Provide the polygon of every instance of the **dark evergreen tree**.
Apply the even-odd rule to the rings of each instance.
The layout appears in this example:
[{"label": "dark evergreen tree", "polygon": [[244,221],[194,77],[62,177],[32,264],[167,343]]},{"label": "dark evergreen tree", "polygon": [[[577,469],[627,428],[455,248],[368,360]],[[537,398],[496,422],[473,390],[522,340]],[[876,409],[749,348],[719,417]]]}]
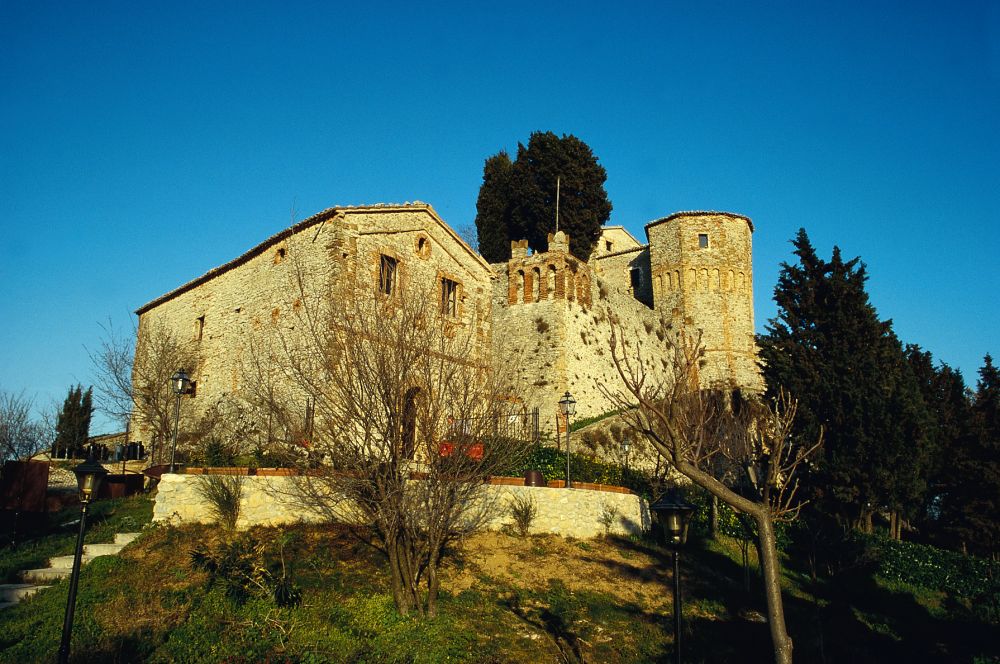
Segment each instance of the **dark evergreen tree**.
[{"label": "dark evergreen tree", "polygon": [[486,160],[484,167],[483,178],[477,201],[477,215],[475,220],[479,252],[489,263],[506,262],[510,257],[510,233],[511,183],[512,163],[506,151],[502,151]]},{"label": "dark evergreen tree", "polygon": [[78,452],[86,445],[89,437],[89,428],[93,412],[92,397],[92,387],[84,392],[81,385],[70,387],[62,408],[57,417],[55,447],[60,449]]},{"label": "dark evergreen tree", "polygon": [[929,439],[929,461],[927,475],[928,490],[916,526],[924,538],[940,546],[956,548],[955,526],[961,526],[962,518],[958,501],[962,495],[972,442],[972,417],[970,397],[962,373],[943,363],[935,367],[931,353],[909,344],[906,349],[907,360],[915,376],[932,421]]},{"label": "dark evergreen tree", "polygon": [[949,530],[968,552],[997,557],[1000,553],[1000,373],[994,365],[991,357],[988,353],[984,359],[984,365],[979,371],[979,379],[972,406],[973,432],[970,443],[965,453],[957,455],[955,472],[960,478],[946,504],[948,515],[954,520]]},{"label": "dark evergreen tree", "polygon": [[502,152],[488,159],[484,168],[484,179],[477,204],[477,226],[479,234],[480,251],[490,263],[509,259],[510,240],[526,239],[533,251],[545,251],[548,247],[548,234],[555,231],[557,180],[559,184],[559,226],[570,238],[570,251],[581,260],[588,259],[600,235],[601,226],[608,221],[612,207],[604,187],[607,175],[587,144],[572,135],[557,136],[551,132],[533,132],[527,146],[519,144],[516,160],[511,164],[508,155]]},{"label": "dark evergreen tree", "polygon": [[780,312],[767,326],[767,334],[761,338],[762,358],[769,391],[776,392],[781,385],[799,399],[798,430],[807,440],[814,439],[821,429],[824,433],[824,456],[806,479],[814,507],[836,516],[841,524],[871,529],[871,518],[878,509],[911,517],[925,489],[928,419],[919,388],[889,321],[880,321],[865,291],[866,269],[857,257],[845,262],[836,246],[829,262],[818,257],[803,228],[793,242],[798,264],[783,264],[774,295]]}]

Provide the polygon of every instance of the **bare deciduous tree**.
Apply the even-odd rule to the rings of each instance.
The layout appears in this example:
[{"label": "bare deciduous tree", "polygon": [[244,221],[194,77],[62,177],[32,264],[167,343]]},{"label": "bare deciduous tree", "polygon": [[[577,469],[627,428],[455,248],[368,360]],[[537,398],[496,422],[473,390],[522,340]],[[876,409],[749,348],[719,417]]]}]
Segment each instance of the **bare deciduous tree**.
[{"label": "bare deciduous tree", "polygon": [[102,326],[104,335],[97,350],[89,353],[94,373],[97,408],[127,428],[130,422],[139,422],[151,435],[149,445],[151,458],[158,459],[173,430],[173,406],[175,397],[168,381],[180,367],[192,374],[198,370],[195,356],[174,334],[157,322],[144,322],[142,328],[129,335],[116,330],[112,325]]},{"label": "bare deciduous tree", "polygon": [[755,397],[744,398],[730,389],[705,389],[699,383],[698,373],[703,354],[699,336],[682,331],[666,331],[668,359],[658,371],[652,371],[640,345],[623,340],[623,327],[611,315],[611,356],[625,387],[618,392],[605,388],[605,394],[621,406],[624,419],[631,428],[646,438],[681,475],[754,521],[757,528],[769,623],[776,661],[781,664],[792,662],[792,641],[785,626],[780,583],[781,570],[778,558],[774,526],[777,520],[794,518],[800,506],[796,498],[795,470],[822,444],[797,445],[790,433],[795,414],[795,401],[783,395],[775,404],[767,404]]},{"label": "bare deciduous tree", "polygon": [[46,426],[32,416],[32,401],[22,393],[17,394],[0,389],[0,463],[10,460],[29,458],[43,449],[51,442],[46,435]]},{"label": "bare deciduous tree", "polygon": [[391,296],[376,292],[375,284],[344,283],[336,297],[309,299],[306,277],[300,273],[294,321],[255,340],[248,364],[246,385],[262,421],[266,418],[287,433],[289,456],[307,471],[295,485],[297,503],[334,522],[360,525],[359,534],[388,556],[395,605],[402,614],[436,615],[439,580],[438,570],[449,544],[480,526],[495,508],[483,483],[488,476],[505,472],[527,455],[529,447],[510,404],[502,377],[490,369],[477,331],[445,310],[440,293],[396,287]]},{"label": "bare deciduous tree", "polygon": [[134,408],[133,385],[132,380],[136,332],[134,328],[127,333],[115,328],[110,318],[106,324],[101,324],[102,335],[99,347],[94,351],[87,349],[94,375],[95,407],[123,427],[127,427]]}]

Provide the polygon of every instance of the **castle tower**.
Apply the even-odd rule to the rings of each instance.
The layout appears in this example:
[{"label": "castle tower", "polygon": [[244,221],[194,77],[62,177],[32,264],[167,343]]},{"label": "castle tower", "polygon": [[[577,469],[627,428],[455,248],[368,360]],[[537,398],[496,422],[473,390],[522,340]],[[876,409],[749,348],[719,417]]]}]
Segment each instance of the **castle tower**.
[{"label": "castle tower", "polygon": [[646,231],[650,248],[650,262],[655,309],[672,322],[675,328],[684,325],[701,331],[701,340],[705,350],[705,363],[701,370],[702,385],[730,385],[753,391],[762,391],[763,384],[757,364],[757,351],[754,339],[751,242],[753,227],[751,220],[745,216],[723,212],[680,212],[647,224]]}]

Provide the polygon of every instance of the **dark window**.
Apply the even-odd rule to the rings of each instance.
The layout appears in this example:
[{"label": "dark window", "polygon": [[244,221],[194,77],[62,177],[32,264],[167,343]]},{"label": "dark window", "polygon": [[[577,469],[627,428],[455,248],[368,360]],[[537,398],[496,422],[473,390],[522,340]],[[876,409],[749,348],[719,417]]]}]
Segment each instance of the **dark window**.
[{"label": "dark window", "polygon": [[379,288],[380,292],[386,295],[391,295],[395,292],[398,262],[396,258],[385,255],[381,255],[379,269]]},{"label": "dark window", "polygon": [[606,251],[608,252],[612,252],[613,242],[611,241],[606,241]]},{"label": "dark window", "polygon": [[457,301],[458,283],[447,278],[442,278],[441,283],[441,313],[448,316],[457,316]]},{"label": "dark window", "polygon": [[699,248],[709,248],[709,238],[708,234],[698,234],[698,240]]},{"label": "dark window", "polygon": [[642,276],[643,276],[641,268],[630,268],[630,284],[634,296],[642,289]]},{"label": "dark window", "polygon": [[201,316],[196,319],[195,328],[195,339],[200,341],[203,337],[205,322],[205,316]]}]

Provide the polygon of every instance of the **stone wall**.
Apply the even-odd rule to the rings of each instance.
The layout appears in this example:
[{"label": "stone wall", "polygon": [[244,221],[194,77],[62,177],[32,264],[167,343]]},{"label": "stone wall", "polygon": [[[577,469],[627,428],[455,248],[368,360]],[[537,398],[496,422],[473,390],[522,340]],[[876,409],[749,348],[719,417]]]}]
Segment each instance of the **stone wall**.
[{"label": "stone wall", "polygon": [[[490,351],[491,268],[444,224],[428,204],[402,205],[358,208],[333,208],[308,219],[268,239],[236,259],[139,308],[139,349],[153,328],[165,329],[189,350],[194,364],[186,368],[197,386],[193,397],[185,397],[181,410],[181,430],[187,430],[211,405],[240,392],[252,340],[294,339],[296,326],[302,329],[307,312],[320,312],[331,297],[348,297],[343,284],[366,284],[373,295],[379,288],[381,255],[391,257],[396,266],[394,290],[399,294],[411,290],[433,298],[430,308],[440,307],[442,278],[457,283],[454,314],[447,314],[456,331],[476,335],[478,352],[485,357]],[[134,439],[150,443],[151,427],[136,415],[131,425]]]},{"label": "stone wall", "polygon": [[[762,387],[754,341],[750,219],[729,213],[678,213],[646,225],[649,245],[641,245],[620,227],[607,228],[589,263],[571,256],[565,232],[552,235],[547,252],[530,254],[526,242],[513,242],[511,260],[490,266],[458,237],[427,204],[329,209],[275,235],[238,258],[140,308],[138,347],[149,329],[160,325],[189,346],[197,362],[187,368],[198,385],[195,398],[186,398],[182,408],[182,432],[211,405],[240,392],[251,339],[287,338],[301,321],[303,313],[333,298],[353,297],[338,284],[358,282],[379,290],[383,257],[393,261],[395,287],[404,291],[423,288],[433,307],[440,306],[443,279],[457,284],[451,328],[475,337],[477,355],[496,370],[510,375],[510,394],[527,408],[538,407],[543,431],[557,429],[557,402],[567,389],[577,398],[577,419],[600,415],[614,406],[600,390],[621,384],[610,357],[608,311],[624,324],[626,340],[636,343],[651,368],[662,367],[666,349],[660,321],[702,330],[707,359],[702,375],[704,385],[725,382],[756,390]],[[136,418],[131,429],[137,439],[149,443],[149,426]],[[706,235],[708,247],[699,246],[699,235]]]},{"label": "stone wall", "polygon": [[[568,254],[568,237],[561,232],[550,238],[550,251],[528,255],[526,242],[513,242],[511,261],[493,266],[498,273],[493,296],[494,364],[499,370],[510,371],[514,380],[514,391],[529,407],[539,407],[542,431],[553,432],[557,425],[558,401],[568,389],[577,401],[576,419],[602,415],[616,406],[602,391],[602,387],[613,391],[621,385],[621,380],[611,360],[608,312],[613,312],[622,325],[627,339],[642,345],[650,370],[662,366],[659,361],[665,347],[657,336],[658,313],[634,297],[632,290],[621,284],[628,276],[629,263],[645,265],[644,272],[648,277],[648,252],[642,248],[606,256],[589,264],[581,263]],[[556,287],[535,287],[536,275],[553,274],[547,281]],[[611,272],[627,275],[610,284],[604,280]],[[575,288],[566,288],[565,283],[575,283]]]},{"label": "stone wall", "polygon": [[656,309],[676,326],[701,329],[706,362],[701,377],[703,385],[722,383],[759,391],[763,386],[756,360],[757,354],[754,338],[751,243],[752,223],[748,218],[736,214],[715,212],[675,213],[645,226],[649,241],[653,295]]},{"label": "stone wall", "polygon": [[[639,534],[650,528],[650,516],[647,503],[637,495],[594,490],[492,485],[483,485],[484,500],[492,504],[491,516],[486,523],[486,529],[498,530],[513,522],[507,507],[516,496],[524,496],[534,501],[538,513],[530,532],[587,538],[605,534],[605,527],[601,520],[607,515],[612,515],[611,533],[623,535]],[[296,505],[294,483],[303,479],[298,477],[265,477],[245,476],[238,528],[245,529],[254,525],[275,525],[323,520],[318,514],[304,510]],[[197,484],[207,476],[174,474],[164,474],[160,482],[154,506],[153,521],[175,523],[211,523],[208,507],[198,494]]]}]

